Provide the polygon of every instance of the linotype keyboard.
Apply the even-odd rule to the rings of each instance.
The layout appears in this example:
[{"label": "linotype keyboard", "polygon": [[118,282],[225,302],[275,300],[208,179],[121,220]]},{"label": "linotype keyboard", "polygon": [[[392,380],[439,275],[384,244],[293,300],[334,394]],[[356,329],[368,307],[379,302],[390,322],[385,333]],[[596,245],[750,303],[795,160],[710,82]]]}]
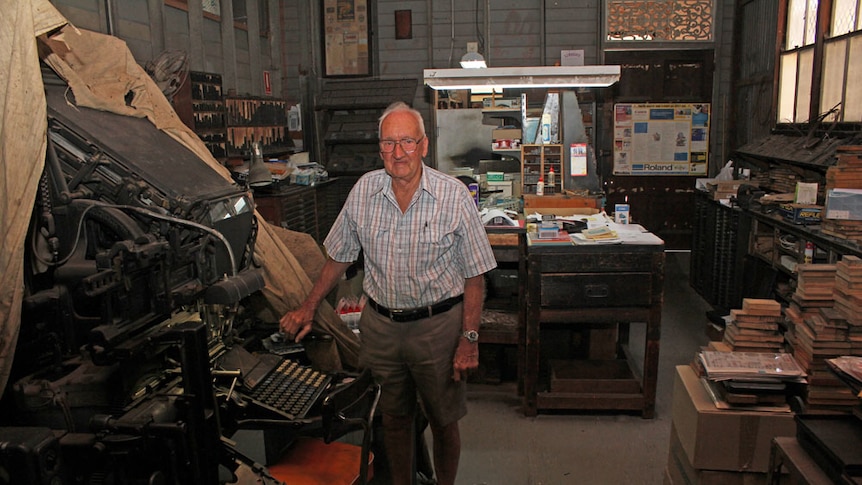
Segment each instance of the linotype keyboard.
[{"label": "linotype keyboard", "polygon": [[289,419],[299,419],[305,417],[331,382],[331,376],[308,367],[301,365],[294,361],[285,359],[254,386],[248,395],[256,403]]}]

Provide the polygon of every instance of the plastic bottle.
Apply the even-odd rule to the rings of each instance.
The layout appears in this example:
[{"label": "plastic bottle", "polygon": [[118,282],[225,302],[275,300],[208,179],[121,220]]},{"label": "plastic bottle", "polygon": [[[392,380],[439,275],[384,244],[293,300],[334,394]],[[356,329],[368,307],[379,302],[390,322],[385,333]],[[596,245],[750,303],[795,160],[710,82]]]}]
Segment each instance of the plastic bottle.
[{"label": "plastic bottle", "polygon": [[550,193],[554,193],[555,187],[555,173],[552,167],[549,169],[548,178],[548,185],[550,188]]},{"label": "plastic bottle", "polygon": [[551,132],[550,134],[551,117],[549,113],[544,113],[541,118],[541,138],[542,144],[547,144],[551,142]]},{"label": "plastic bottle", "polygon": [[544,194],[544,178],[540,177],[536,186],[536,195],[539,196],[543,196]]}]

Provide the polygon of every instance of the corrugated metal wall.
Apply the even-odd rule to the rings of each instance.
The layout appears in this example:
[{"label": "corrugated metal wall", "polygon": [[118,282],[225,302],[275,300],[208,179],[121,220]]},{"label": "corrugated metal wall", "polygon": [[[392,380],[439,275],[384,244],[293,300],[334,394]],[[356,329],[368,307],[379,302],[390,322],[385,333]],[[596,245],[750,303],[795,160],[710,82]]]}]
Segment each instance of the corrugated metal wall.
[{"label": "corrugated metal wall", "polygon": [[772,105],[777,27],[777,22],[768,22],[763,19],[777,19],[779,0],[758,0],[740,1],[737,10],[738,37],[736,41],[736,51],[734,58],[736,67],[734,112],[732,118],[735,125],[730,135],[731,147],[735,148],[768,134],[775,123]]},{"label": "corrugated metal wall", "polygon": [[[600,63],[601,0],[408,0],[370,0],[373,31],[371,37],[374,75],[384,78],[417,78],[416,107],[430,115],[429,93],[421,86],[422,69],[456,67],[469,42],[482,42],[481,49],[492,66],[554,65],[563,49],[584,49],[586,64]],[[138,61],[144,64],[165,49],[183,49],[191,54],[192,69],[223,74],[225,90],[234,89],[240,94],[262,95],[262,69],[272,72],[273,93],[289,101],[312,107],[321,77],[320,2],[303,0],[269,0],[272,35],[265,37],[248,35],[256,27],[249,24],[249,30],[228,27],[209,17],[191,18],[186,11],[166,5],[163,0],[107,0],[113,3],[115,34],[126,41]],[[746,25],[756,26],[741,45],[746,46],[739,86],[741,101],[734,106],[743,109],[761,106],[760,100],[770,101],[758,92],[763,89],[763,73],[771,73],[774,30],[764,26],[763,18],[774,18],[777,0],[756,0],[742,6]],[[732,34],[733,0],[718,0],[717,8],[716,73],[713,102],[717,110],[712,138],[717,143],[712,152],[724,158],[725,147],[738,145],[738,141],[726,139],[721,110],[728,111],[731,57],[729,45]],[[79,27],[107,32],[106,0],[56,0],[57,7]],[[412,15],[412,39],[395,40],[395,10],[410,10]],[[744,110],[736,131],[747,134],[753,130],[745,124],[764,116],[748,116]],[[246,0],[248,13],[256,11],[259,0]],[[222,0],[222,9],[227,10],[232,4],[231,0]],[[750,85],[752,78],[761,84]]]},{"label": "corrugated metal wall", "polygon": [[[245,0],[248,28],[236,28],[230,18],[225,25],[219,20],[201,15],[199,5],[193,5],[191,16],[186,9],[166,5],[164,0],[54,0],[53,5],[77,27],[115,35],[125,41],[136,60],[142,65],[158,56],[164,50],[182,50],[190,55],[190,69],[223,74],[225,90],[234,89],[241,94],[263,95],[262,70],[273,72],[273,93],[281,93],[281,77],[274,74],[280,72],[278,29],[271,23],[278,20],[278,0],[271,0],[270,13],[272,35],[265,37],[258,35],[263,30],[257,20],[258,0]],[[222,12],[228,11],[232,5],[229,0],[222,0]],[[113,25],[109,27],[108,17],[113,17]],[[231,37],[225,41],[225,32]]]}]

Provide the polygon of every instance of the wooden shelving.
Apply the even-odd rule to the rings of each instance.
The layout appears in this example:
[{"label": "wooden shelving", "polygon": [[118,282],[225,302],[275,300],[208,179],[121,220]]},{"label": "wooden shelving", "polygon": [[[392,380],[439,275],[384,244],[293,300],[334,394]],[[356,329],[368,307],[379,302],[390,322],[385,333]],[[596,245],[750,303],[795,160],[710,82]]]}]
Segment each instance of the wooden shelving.
[{"label": "wooden shelving", "polygon": [[[559,144],[538,145],[532,144],[524,144],[521,148],[522,171],[521,176],[523,194],[536,194],[539,180],[543,180],[545,186],[544,195],[550,195],[564,191],[563,172],[563,146]],[[549,174],[553,169],[555,182],[551,185]]]},{"label": "wooden shelving", "polygon": [[286,101],[272,98],[244,97],[225,97],[227,141],[226,148],[228,156],[248,156],[253,142],[262,142],[264,155],[269,155],[285,153],[292,150],[293,144],[289,137],[287,126],[288,108]]}]

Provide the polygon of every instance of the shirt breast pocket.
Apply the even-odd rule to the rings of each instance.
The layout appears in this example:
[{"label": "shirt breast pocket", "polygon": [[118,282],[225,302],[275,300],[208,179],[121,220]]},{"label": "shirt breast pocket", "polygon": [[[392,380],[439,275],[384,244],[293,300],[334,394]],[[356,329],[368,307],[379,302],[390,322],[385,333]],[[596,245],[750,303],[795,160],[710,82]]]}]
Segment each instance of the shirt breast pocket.
[{"label": "shirt breast pocket", "polygon": [[453,232],[447,228],[439,226],[430,225],[423,228],[420,233],[418,240],[420,247],[428,251],[437,252],[442,252],[451,247],[454,237]]},{"label": "shirt breast pocket", "polygon": [[360,226],[357,230],[362,248],[368,253],[375,254],[380,254],[381,251],[385,252],[389,245],[390,237],[390,231],[388,227],[370,226]]}]

